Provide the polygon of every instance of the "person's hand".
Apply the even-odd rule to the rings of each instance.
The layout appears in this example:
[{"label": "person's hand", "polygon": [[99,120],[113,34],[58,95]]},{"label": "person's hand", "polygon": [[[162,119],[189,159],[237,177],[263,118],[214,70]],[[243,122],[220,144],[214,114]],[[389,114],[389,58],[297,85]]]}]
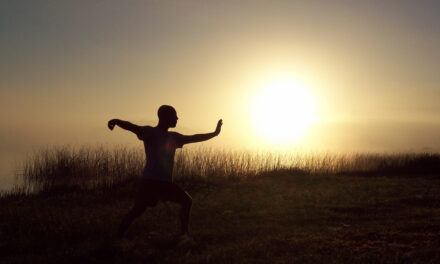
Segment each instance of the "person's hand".
[{"label": "person's hand", "polygon": [[115,125],[116,125],[116,119],[113,119],[109,121],[108,124],[108,128],[111,130],[113,130]]},{"label": "person's hand", "polygon": [[216,136],[217,135],[221,132],[221,128],[222,124],[223,124],[222,119],[220,119],[217,124],[217,125],[215,132]]}]

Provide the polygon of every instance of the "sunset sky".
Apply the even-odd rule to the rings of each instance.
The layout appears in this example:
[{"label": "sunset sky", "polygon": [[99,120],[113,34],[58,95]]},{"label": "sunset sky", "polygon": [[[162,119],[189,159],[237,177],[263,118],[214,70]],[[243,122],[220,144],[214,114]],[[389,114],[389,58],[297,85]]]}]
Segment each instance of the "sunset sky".
[{"label": "sunset sky", "polygon": [[[156,125],[156,109],[163,104],[174,105],[180,121],[175,130],[187,134],[212,132],[219,118],[223,118],[224,123],[222,135],[205,145],[245,148],[282,147],[341,152],[386,151],[440,151],[440,1],[249,1],[1,1],[0,9],[0,148],[3,167],[33,148],[45,145],[107,143],[139,144],[136,138],[120,130],[109,133],[105,123],[111,118],[118,118],[144,125]],[[261,136],[261,124],[255,125],[255,101],[264,89],[284,78],[299,84],[313,100],[314,117],[298,136],[285,142],[275,142]],[[296,110],[276,122],[300,124]],[[289,102],[298,106],[298,101],[285,95],[279,105]],[[277,106],[275,98],[275,105],[260,106],[260,110]],[[309,110],[306,105],[299,108],[307,115]],[[272,124],[275,129],[285,129]]]}]

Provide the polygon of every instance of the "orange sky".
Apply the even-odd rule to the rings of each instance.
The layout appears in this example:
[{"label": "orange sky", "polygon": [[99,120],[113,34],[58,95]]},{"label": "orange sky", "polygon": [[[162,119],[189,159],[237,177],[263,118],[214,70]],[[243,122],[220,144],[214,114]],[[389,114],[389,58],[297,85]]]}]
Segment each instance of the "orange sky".
[{"label": "orange sky", "polygon": [[241,148],[268,147],[268,143],[258,139],[250,120],[249,106],[263,84],[281,75],[300,80],[314,94],[320,120],[295,144],[302,149],[333,151],[440,151],[440,74],[440,21],[437,17],[440,5],[435,1],[280,1],[144,1],[127,3],[119,1],[69,2],[34,1],[25,4],[14,1],[0,4],[0,78],[0,141],[3,157],[17,153],[26,153],[30,148],[50,144],[112,142],[136,144],[136,139],[122,132],[111,133],[104,128],[107,120],[115,117],[143,124],[155,125],[157,108],[162,104],[171,104],[177,109],[180,119],[176,130],[185,133],[211,132],[220,117],[225,121],[222,136],[206,144]]}]

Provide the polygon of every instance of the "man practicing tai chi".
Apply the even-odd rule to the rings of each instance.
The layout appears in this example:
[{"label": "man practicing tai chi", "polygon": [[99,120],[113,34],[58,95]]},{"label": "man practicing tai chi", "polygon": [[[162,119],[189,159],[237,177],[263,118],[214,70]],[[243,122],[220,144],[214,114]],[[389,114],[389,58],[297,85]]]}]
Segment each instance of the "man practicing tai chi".
[{"label": "man practicing tai chi", "polygon": [[208,140],[220,134],[222,124],[222,120],[220,119],[214,132],[205,134],[187,135],[183,135],[176,132],[169,132],[168,129],[176,126],[178,118],[175,110],[172,106],[162,105],[158,110],[159,121],[157,127],[145,126],[139,126],[123,120],[113,119],[108,122],[109,129],[112,130],[116,125],[126,130],[128,130],[136,134],[138,138],[144,142],[146,157],[146,164],[140,182],[139,187],[134,206],[122,220],[117,234],[118,238],[122,238],[125,232],[133,221],[144,212],[147,207],[151,207],[156,205],[158,201],[169,201],[180,204],[181,208],[180,210],[181,232],[182,236],[188,238],[189,221],[192,202],[191,196],[186,192],[180,186],[173,182],[172,174],[174,163],[174,157],[176,148],[181,148],[185,144]]}]

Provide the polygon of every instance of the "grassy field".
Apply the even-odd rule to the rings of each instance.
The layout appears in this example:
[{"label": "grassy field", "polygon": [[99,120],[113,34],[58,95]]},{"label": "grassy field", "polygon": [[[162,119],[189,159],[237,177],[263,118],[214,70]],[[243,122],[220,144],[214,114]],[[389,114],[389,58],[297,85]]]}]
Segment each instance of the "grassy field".
[{"label": "grassy field", "polygon": [[289,155],[237,153],[200,150],[180,153],[176,158],[176,179],[194,198],[190,231],[196,243],[186,247],[177,247],[178,219],[178,207],[172,204],[165,203],[146,211],[130,228],[125,241],[115,242],[112,238],[118,223],[132,204],[137,176],[142,168],[142,152],[138,150],[94,148],[61,148],[38,152],[25,163],[22,173],[23,185],[0,198],[0,263],[253,263],[440,263],[440,185],[439,154],[413,154]]}]

